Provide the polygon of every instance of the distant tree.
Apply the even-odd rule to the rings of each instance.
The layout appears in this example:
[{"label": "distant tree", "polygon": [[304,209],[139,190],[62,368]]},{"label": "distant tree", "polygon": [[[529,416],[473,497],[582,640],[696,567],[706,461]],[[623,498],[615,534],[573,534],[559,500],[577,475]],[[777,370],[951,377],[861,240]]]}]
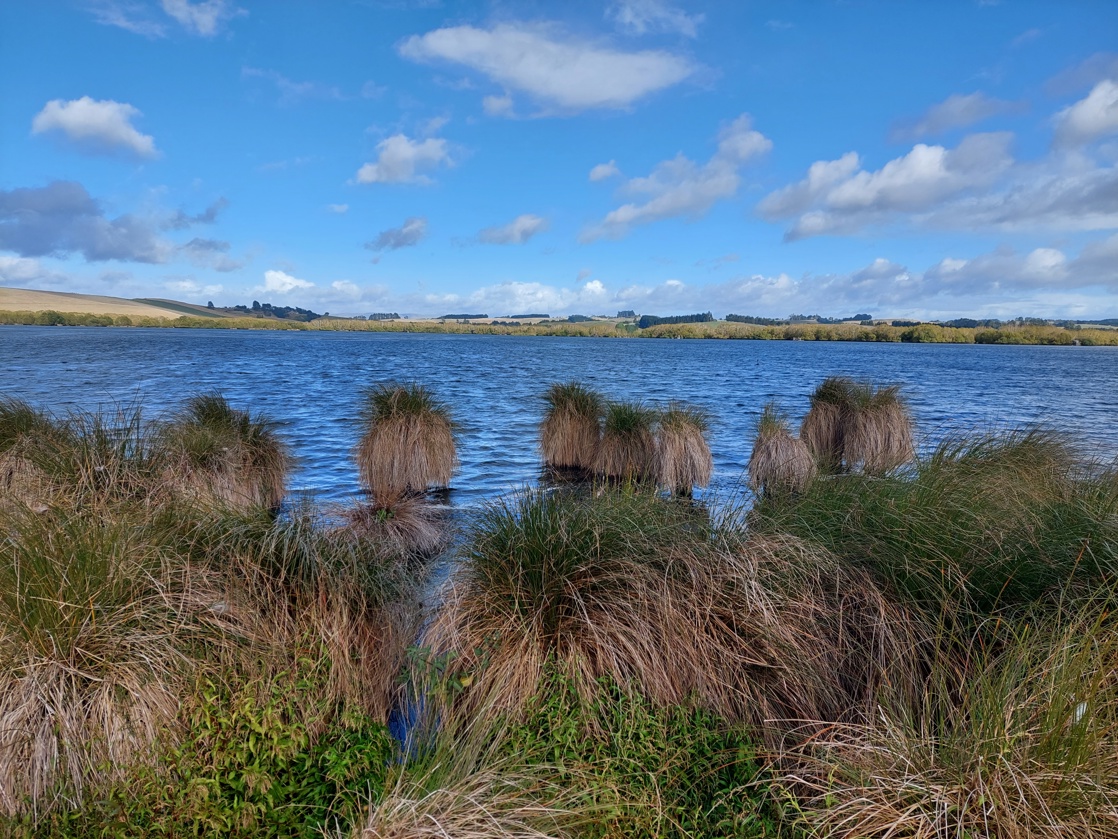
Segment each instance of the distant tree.
[{"label": "distant tree", "polygon": [[251,309],[254,311],[258,311],[261,309],[261,305],[258,300],[253,300]]},{"label": "distant tree", "polygon": [[616,316],[618,318],[635,318],[636,314],[634,310],[619,310]]},{"label": "distant tree", "polygon": [[577,314],[573,314],[567,317],[567,322],[574,323],[587,322],[592,320],[592,318],[588,316]]},{"label": "distant tree", "polygon": [[211,310],[215,308],[214,305],[212,301],[208,301],[207,304],[207,308]]},{"label": "distant tree", "polygon": [[707,322],[713,321],[713,315],[709,312],[696,314],[661,317],[650,315],[643,315],[638,322],[638,326],[641,330],[659,324],[677,324]]}]

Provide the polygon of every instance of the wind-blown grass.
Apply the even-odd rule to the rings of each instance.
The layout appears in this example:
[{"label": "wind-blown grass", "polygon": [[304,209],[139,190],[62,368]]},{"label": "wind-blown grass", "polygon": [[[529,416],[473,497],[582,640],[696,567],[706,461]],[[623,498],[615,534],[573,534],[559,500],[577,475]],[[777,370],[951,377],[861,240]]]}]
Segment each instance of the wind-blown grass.
[{"label": "wind-blown grass", "polygon": [[713,470],[713,458],[705,436],[709,428],[709,418],[706,412],[699,408],[672,402],[660,415],[657,436],[657,484],[674,492],[689,494],[694,486],[708,486]]},{"label": "wind-blown grass", "polygon": [[602,436],[594,463],[594,472],[603,477],[629,482],[639,482],[656,479],[656,438],[657,413],[640,402],[608,402],[605,411]]},{"label": "wind-blown grass", "polygon": [[401,385],[383,384],[365,390],[363,397],[362,418],[364,429],[356,453],[361,481],[382,507],[405,495],[424,492],[429,486],[447,486],[457,465],[454,426],[447,407],[436,399],[430,390],[419,384]]},{"label": "wind-blown grass", "polygon": [[766,404],[757,424],[757,432],[747,469],[751,487],[769,498],[803,492],[815,477],[817,468],[811,453],[803,442],[791,434],[787,416],[779,411],[774,401]]},{"label": "wind-blown grass", "polygon": [[914,454],[912,421],[896,386],[881,387],[843,377],[828,377],[811,396],[811,407],[801,426],[800,437],[815,457],[821,469],[827,473],[860,470],[869,475],[882,475],[911,460]]},{"label": "wind-blown grass", "polygon": [[284,497],[286,477],[292,462],[288,448],[279,437],[275,422],[232,407],[220,393],[193,396],[162,430],[160,441],[168,459],[166,476],[169,484],[191,497],[238,509],[260,507],[277,510]]},{"label": "wind-blown grass", "polygon": [[545,463],[551,467],[590,470],[593,466],[601,435],[602,418],[605,410],[605,402],[601,395],[578,382],[552,384],[544,395],[547,408],[540,429],[540,446]]}]

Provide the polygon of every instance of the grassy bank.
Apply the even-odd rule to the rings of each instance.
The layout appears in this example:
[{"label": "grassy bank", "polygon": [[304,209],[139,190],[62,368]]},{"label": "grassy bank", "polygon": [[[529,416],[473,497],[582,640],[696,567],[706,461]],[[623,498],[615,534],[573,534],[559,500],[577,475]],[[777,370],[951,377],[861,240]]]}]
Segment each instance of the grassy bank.
[{"label": "grassy bank", "polygon": [[0,325],[101,326],[120,326],[164,328],[426,333],[580,337],[836,341],[903,343],[921,343],[1118,346],[1118,330],[1086,328],[1075,329],[1053,326],[1004,326],[996,328],[958,328],[927,324],[901,328],[885,324],[865,325],[855,323],[827,324],[800,323],[772,326],[720,321],[703,323],[661,324],[639,330],[632,322],[601,321],[546,323],[515,326],[496,324],[422,320],[369,321],[324,317],[308,322],[249,317],[192,317],[162,318],[104,314],[99,315],[41,311],[0,311]]},{"label": "grassy bank", "polygon": [[[454,466],[453,411],[419,386],[384,386],[365,392],[365,433],[356,451],[370,500],[342,509],[278,508],[289,453],[270,422],[208,393],[154,420],[135,411],[55,417],[10,399],[0,407],[0,834],[30,837],[260,836],[415,837],[1086,837],[1118,836],[1118,591],[1118,474],[1114,464],[1085,463],[1067,438],[1037,429],[945,441],[926,457],[874,455],[866,423],[902,426],[904,407],[894,390],[851,387],[848,401],[826,400],[839,379],[817,392],[820,405],[838,405],[835,452],[812,442],[818,463],[794,482],[758,481],[759,499],[724,499],[718,513],[690,500],[682,483],[700,481],[702,469],[678,469],[681,448],[702,449],[701,413],[685,406],[614,405],[575,383],[552,387],[540,429],[556,473],[550,484],[487,504],[461,534],[451,575],[435,597],[427,589],[435,544],[447,544],[446,522],[430,514],[424,489],[445,484]],[[644,469],[599,470],[595,452],[639,406]],[[774,408],[759,433],[775,441],[765,465],[799,441]]]}]

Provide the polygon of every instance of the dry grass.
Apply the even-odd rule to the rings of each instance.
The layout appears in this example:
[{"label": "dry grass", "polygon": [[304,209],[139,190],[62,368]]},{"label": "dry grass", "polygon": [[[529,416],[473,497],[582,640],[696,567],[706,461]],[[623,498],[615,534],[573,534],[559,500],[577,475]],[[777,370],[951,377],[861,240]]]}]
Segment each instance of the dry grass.
[{"label": "dry grass", "polygon": [[218,393],[194,396],[160,433],[160,440],[167,463],[164,474],[167,484],[186,497],[238,510],[247,510],[257,506],[277,511],[284,497],[286,477],[292,463],[291,454],[277,433],[275,423],[245,411],[235,409]]},{"label": "dry grass", "polygon": [[384,384],[365,391],[362,415],[365,429],[357,447],[356,456],[362,481],[375,499],[393,499],[408,494],[424,492],[429,486],[448,486],[457,464],[454,426],[446,406],[437,401],[428,389],[419,384],[403,385]]},{"label": "dry grass", "polygon": [[816,464],[806,444],[791,434],[787,418],[781,414],[774,403],[769,403],[764,408],[757,425],[757,434],[747,468],[752,488],[768,497],[777,497],[804,492],[817,474]]},{"label": "dry grass", "polygon": [[845,426],[845,416],[849,400],[849,391],[853,384],[852,380],[842,377],[829,377],[823,381],[810,398],[810,408],[801,425],[799,436],[815,458],[821,470],[828,474],[841,471],[843,460],[843,446]]},{"label": "dry grass", "polygon": [[417,498],[401,498],[379,506],[360,504],[343,509],[341,513],[346,528],[359,538],[372,540],[402,552],[430,556],[436,554],[449,546],[451,537],[447,527],[445,514]]},{"label": "dry grass", "polygon": [[846,569],[824,553],[788,538],[723,542],[687,506],[646,497],[606,494],[590,500],[558,495],[528,495],[486,511],[424,639],[433,650],[453,654],[455,665],[473,683],[454,708],[467,716],[489,710],[518,712],[537,691],[546,663],[554,657],[582,695],[591,699],[605,675],[661,704],[678,704],[693,699],[723,717],[784,730],[819,721],[856,718],[886,663],[897,667],[911,659],[917,646],[908,617],[887,602],[865,574]]},{"label": "dry grass", "polygon": [[844,839],[991,837],[995,839],[1100,839],[1118,836],[1118,636],[1108,617],[1062,622],[1049,619],[1018,625],[1004,647],[971,650],[977,665],[960,695],[933,689],[918,715],[901,715],[884,708],[870,724],[840,728],[781,757],[796,823],[813,834]]},{"label": "dry grass", "polygon": [[882,475],[913,459],[914,453],[912,418],[899,394],[899,385],[876,388],[870,383],[856,381],[843,377],[828,377],[811,396],[811,407],[801,426],[800,436],[816,459],[821,469],[828,473],[859,470],[869,475]]},{"label": "dry grass", "polygon": [[657,457],[655,433],[657,422],[656,412],[639,402],[612,402],[607,405],[604,417],[603,432],[594,463],[594,473],[604,477],[629,482],[638,482],[656,479]]},{"label": "dry grass", "polygon": [[551,385],[544,396],[547,406],[540,428],[540,446],[546,464],[553,467],[583,470],[590,470],[593,466],[601,435],[602,418],[606,404],[599,394],[577,382]]},{"label": "dry grass", "polygon": [[705,435],[710,423],[706,413],[698,408],[672,403],[660,416],[657,446],[657,483],[675,492],[689,494],[694,486],[708,486],[713,470],[713,459]]}]

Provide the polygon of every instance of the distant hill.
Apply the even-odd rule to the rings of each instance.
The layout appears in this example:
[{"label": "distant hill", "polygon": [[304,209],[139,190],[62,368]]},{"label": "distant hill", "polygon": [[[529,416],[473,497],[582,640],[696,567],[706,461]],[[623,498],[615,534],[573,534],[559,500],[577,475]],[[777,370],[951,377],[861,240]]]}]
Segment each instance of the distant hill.
[{"label": "distant hill", "polygon": [[[185,313],[166,305],[174,301],[139,301],[107,296],[44,291],[0,287],[0,311],[43,311],[52,310],[57,312],[100,315],[108,314],[160,318],[173,318]],[[189,304],[174,304],[185,307]]]}]

